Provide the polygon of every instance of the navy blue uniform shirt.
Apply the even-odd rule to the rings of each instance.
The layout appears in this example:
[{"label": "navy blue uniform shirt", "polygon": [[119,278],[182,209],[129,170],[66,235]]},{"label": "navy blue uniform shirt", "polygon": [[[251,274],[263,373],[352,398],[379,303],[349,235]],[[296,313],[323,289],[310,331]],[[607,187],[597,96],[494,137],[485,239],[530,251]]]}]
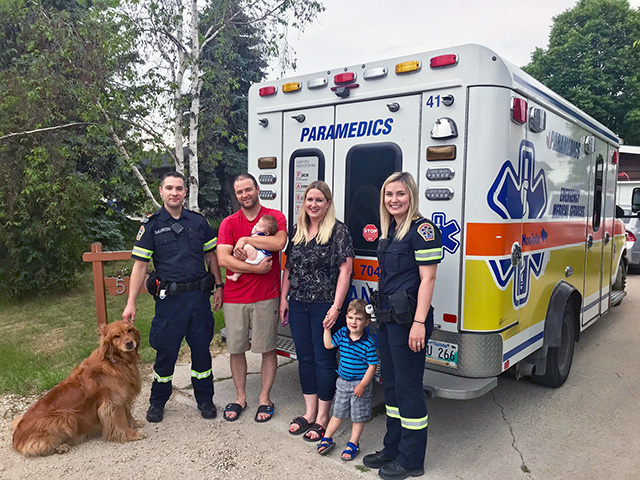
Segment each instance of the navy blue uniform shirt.
[{"label": "navy blue uniform shirt", "polygon": [[413,220],[410,229],[402,240],[394,241],[396,228],[395,220],[391,225],[388,237],[389,241],[386,251],[382,252],[379,245],[377,255],[381,270],[380,279],[380,292],[387,295],[402,291],[413,293],[417,292],[420,284],[419,265],[439,264],[442,259],[442,244],[441,233],[437,226],[425,218],[418,218]]},{"label": "navy blue uniform shirt", "polygon": [[132,258],[147,262],[153,257],[155,269],[160,279],[180,283],[189,283],[202,279],[207,273],[204,258],[204,254],[215,249],[217,242],[214,232],[204,217],[200,214],[183,208],[180,218],[175,220],[164,207],[156,212],[140,227],[132,253]]}]

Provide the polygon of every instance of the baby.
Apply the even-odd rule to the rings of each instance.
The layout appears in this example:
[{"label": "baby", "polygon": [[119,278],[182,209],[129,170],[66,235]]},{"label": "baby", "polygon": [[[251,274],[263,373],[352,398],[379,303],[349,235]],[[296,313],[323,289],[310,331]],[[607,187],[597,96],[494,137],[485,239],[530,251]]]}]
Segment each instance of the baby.
[{"label": "baby", "polygon": [[[267,236],[274,235],[278,230],[278,225],[274,216],[268,215],[263,215],[253,228],[250,236]],[[247,243],[243,248],[247,257],[245,262],[255,265],[259,264],[263,260],[267,257],[271,256],[270,252],[262,249],[258,249]],[[226,276],[226,279],[232,281],[237,281],[243,273],[234,273],[234,274]]]}]

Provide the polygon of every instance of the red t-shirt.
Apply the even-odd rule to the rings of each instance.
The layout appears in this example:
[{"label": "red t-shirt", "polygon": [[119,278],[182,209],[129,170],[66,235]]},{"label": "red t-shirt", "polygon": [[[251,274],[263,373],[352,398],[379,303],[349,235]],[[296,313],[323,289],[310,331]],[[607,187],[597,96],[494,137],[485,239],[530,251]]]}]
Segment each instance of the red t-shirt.
[{"label": "red t-shirt", "polygon": [[[278,252],[272,252],[273,264],[271,270],[265,274],[255,274],[243,273],[237,281],[226,281],[223,293],[223,301],[229,303],[251,303],[280,297],[281,270],[280,263],[280,256]],[[242,237],[250,237],[253,228],[263,215],[273,215],[278,223],[278,231],[286,231],[286,220],[283,214],[279,211],[262,206],[256,218],[250,222],[243,213],[241,209],[223,220],[219,228],[217,245],[234,245]],[[227,269],[227,274],[234,273]]]}]

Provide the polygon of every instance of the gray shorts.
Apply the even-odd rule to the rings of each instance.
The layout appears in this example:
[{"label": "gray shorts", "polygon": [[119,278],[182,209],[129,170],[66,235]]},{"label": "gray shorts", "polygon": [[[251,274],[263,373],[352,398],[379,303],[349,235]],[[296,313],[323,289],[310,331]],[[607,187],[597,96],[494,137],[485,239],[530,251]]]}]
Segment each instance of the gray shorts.
[{"label": "gray shorts", "polygon": [[[250,350],[255,353],[266,353],[276,350],[277,345],[279,318],[279,297],[249,304],[242,304],[224,303],[223,308],[227,337],[226,341],[228,352],[232,354],[240,354]],[[251,343],[248,337],[251,329]]]},{"label": "gray shorts", "polygon": [[352,422],[367,422],[371,417],[372,394],[373,386],[373,381],[366,387],[362,396],[357,398],[353,393],[354,387],[360,383],[360,380],[349,381],[339,377],[336,383],[336,391],[333,403],[333,411],[332,415],[337,418],[343,419],[351,417]]}]

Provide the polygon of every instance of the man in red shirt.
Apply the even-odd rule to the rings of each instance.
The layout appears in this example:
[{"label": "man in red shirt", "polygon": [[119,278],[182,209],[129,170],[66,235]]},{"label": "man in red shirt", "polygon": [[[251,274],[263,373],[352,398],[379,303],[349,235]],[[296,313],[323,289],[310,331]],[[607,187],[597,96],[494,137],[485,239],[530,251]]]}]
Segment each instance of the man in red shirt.
[{"label": "man in red shirt", "polygon": [[[234,190],[241,209],[223,220],[218,231],[217,255],[219,264],[227,270],[227,274],[244,273],[237,281],[226,283],[223,293],[223,304],[228,347],[232,375],[237,394],[236,400],[225,407],[224,418],[229,421],[237,420],[247,405],[246,388],[247,363],[245,353],[249,348],[249,328],[252,332],[251,351],[262,354],[261,377],[262,386],[258,409],[254,419],[258,422],[267,422],[272,416],[275,409],[269,395],[275,379],[277,367],[276,353],[281,270],[279,253],[284,247],[287,240],[286,219],[280,211],[264,207],[259,203],[259,188],[254,177],[249,174],[240,174],[234,180]],[[278,231],[272,236],[251,236],[252,228],[264,214],[274,216],[278,224]],[[245,262],[246,256],[243,246],[248,243],[256,248],[270,251],[274,254],[255,266]]]}]

